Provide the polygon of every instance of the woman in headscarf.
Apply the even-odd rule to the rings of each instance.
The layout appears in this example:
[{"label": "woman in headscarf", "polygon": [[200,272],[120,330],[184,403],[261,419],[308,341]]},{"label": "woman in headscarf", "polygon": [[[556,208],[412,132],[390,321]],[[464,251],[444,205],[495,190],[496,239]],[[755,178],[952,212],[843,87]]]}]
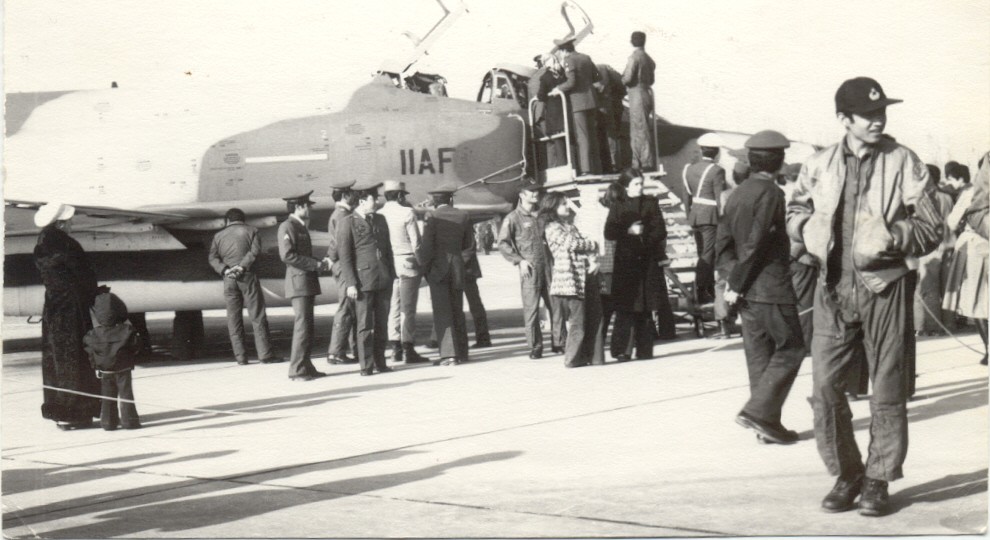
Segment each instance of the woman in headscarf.
[{"label": "woman in headscarf", "polygon": [[663,277],[658,263],[667,259],[665,254],[667,231],[655,197],[643,195],[643,177],[639,170],[629,169],[621,174],[618,181],[625,191],[622,198],[611,205],[605,226],[604,238],[616,242],[615,251],[612,298],[617,315],[611,342],[611,355],[621,362],[631,360],[634,347],[637,359],[649,359],[653,357],[653,344],[654,332],[651,313],[657,309],[656,293]]},{"label": "woman in headscarf", "polygon": [[35,223],[41,230],[34,252],[35,262],[46,290],[42,318],[42,372],[44,386],[43,394],[42,417],[55,421],[60,429],[66,430],[91,427],[93,418],[99,416],[100,399],[56,390],[64,389],[100,395],[100,386],[84,349],[83,337],[92,326],[89,312],[98,289],[94,272],[80,244],[69,236],[74,208],[64,204],[50,203],[40,207],[35,216]]}]

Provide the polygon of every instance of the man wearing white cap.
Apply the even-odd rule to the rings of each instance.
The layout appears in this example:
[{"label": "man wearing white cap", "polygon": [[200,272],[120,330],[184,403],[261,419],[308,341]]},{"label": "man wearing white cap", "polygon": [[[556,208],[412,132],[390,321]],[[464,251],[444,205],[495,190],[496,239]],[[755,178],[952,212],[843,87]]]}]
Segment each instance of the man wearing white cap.
[{"label": "man wearing white cap", "polygon": [[99,416],[100,400],[53,389],[58,388],[92,394],[100,394],[100,386],[84,349],[83,337],[92,326],[89,310],[98,291],[95,274],[80,244],[68,235],[71,228],[70,220],[76,211],[72,206],[53,202],[40,207],[33,220],[41,230],[34,252],[34,259],[45,288],[45,297],[42,318],[42,369],[43,383],[50,388],[43,389],[42,417],[56,422],[59,428],[65,430],[89,427],[94,417]]},{"label": "man wearing white cap", "polygon": [[724,169],[717,162],[722,141],[715,133],[707,133],[698,138],[702,159],[696,163],[685,165],[682,176],[685,191],[684,202],[688,224],[693,227],[698,256],[696,267],[695,284],[697,301],[703,304],[714,302],[714,271],[715,243],[719,214],[719,202],[722,191],[726,189],[726,178]]},{"label": "man wearing white cap", "polygon": [[392,355],[393,361],[411,363],[429,362],[414,350],[418,295],[421,279],[420,265],[418,260],[421,238],[415,213],[405,200],[407,193],[405,183],[394,180],[386,180],[382,186],[386,202],[378,212],[387,221],[395,266],[396,276],[393,283],[388,322],[388,338],[393,351]]}]

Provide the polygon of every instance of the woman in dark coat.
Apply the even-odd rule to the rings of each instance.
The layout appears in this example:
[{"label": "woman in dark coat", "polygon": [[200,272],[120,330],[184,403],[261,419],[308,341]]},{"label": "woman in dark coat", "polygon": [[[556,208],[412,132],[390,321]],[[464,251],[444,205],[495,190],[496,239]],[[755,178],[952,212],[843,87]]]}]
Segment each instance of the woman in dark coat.
[{"label": "woman in dark coat", "polygon": [[[42,369],[43,381],[46,386],[100,395],[100,385],[90,364],[83,344],[83,336],[92,326],[89,310],[93,303],[97,288],[95,274],[80,244],[67,234],[71,229],[70,220],[75,211],[71,206],[53,203],[41,207],[35,217],[35,224],[42,228],[34,251],[35,261],[45,288],[45,297],[42,319]],[[41,416],[55,421],[61,430],[91,427],[93,418],[99,416],[100,403],[98,399],[45,388]]]},{"label": "woman in dark coat", "polygon": [[616,241],[614,263],[612,299],[617,314],[611,342],[611,355],[619,361],[631,360],[634,346],[637,360],[653,358],[653,332],[651,312],[657,309],[656,293],[661,285],[662,272],[657,263],[666,259],[665,253],[667,232],[657,201],[654,197],[643,195],[643,178],[639,170],[631,169],[621,174],[618,181],[625,190],[625,196],[613,203],[610,207],[604,230],[605,239]]}]

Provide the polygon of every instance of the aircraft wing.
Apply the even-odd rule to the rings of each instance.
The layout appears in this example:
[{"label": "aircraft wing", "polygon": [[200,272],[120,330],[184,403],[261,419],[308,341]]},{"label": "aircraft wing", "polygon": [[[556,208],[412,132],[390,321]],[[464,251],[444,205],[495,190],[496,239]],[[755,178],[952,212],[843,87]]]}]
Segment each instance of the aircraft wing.
[{"label": "aircraft wing", "polygon": [[[227,210],[234,207],[242,209],[248,217],[247,222],[259,228],[275,225],[277,215],[286,213],[285,201],[279,198],[202,202],[144,206],[135,209],[73,204],[77,212],[73,220],[73,229],[78,232],[135,233],[149,232],[156,228],[188,230],[218,230],[224,226],[224,215]],[[45,203],[41,201],[7,200],[5,211],[6,236],[35,236],[40,231],[33,223],[33,217],[38,208]],[[315,207],[333,207],[331,197],[311,197],[316,203]]]}]

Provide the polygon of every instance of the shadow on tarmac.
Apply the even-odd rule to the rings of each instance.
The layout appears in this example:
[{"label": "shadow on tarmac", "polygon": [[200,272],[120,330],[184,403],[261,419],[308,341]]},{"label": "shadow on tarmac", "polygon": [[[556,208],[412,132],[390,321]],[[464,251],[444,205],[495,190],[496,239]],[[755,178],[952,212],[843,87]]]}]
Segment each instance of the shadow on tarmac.
[{"label": "shadow on tarmac", "polygon": [[[374,461],[396,459],[418,451],[398,450],[353,459],[333,460],[266,471],[260,470],[214,481],[186,480],[149,489],[134,488],[106,494],[97,501],[92,499],[68,501],[55,507],[40,506],[23,510],[26,517],[18,517],[14,512],[3,518],[21,526],[52,519],[48,512],[54,512],[61,519],[89,514],[97,504],[100,510],[112,510],[92,517],[93,523],[44,532],[44,536],[54,538],[102,538],[120,536],[136,536],[149,531],[168,533],[217,525],[255,517],[297,506],[309,505],[386,489],[404,484],[426,480],[442,475],[448,470],[515,458],[523,452],[511,451],[487,453],[409,471],[351,478],[297,487],[270,485],[279,480]],[[335,536],[333,515],[315,514],[311,516],[313,522],[324,526],[325,536]],[[263,475],[265,484],[258,484],[245,479]],[[264,489],[242,489],[247,486],[253,486]]]},{"label": "shadow on tarmac", "polygon": [[988,488],[988,469],[984,468],[970,473],[946,475],[942,478],[914,486],[892,494],[891,499],[891,512],[897,512],[917,503],[937,503],[980,493],[986,492]]}]

